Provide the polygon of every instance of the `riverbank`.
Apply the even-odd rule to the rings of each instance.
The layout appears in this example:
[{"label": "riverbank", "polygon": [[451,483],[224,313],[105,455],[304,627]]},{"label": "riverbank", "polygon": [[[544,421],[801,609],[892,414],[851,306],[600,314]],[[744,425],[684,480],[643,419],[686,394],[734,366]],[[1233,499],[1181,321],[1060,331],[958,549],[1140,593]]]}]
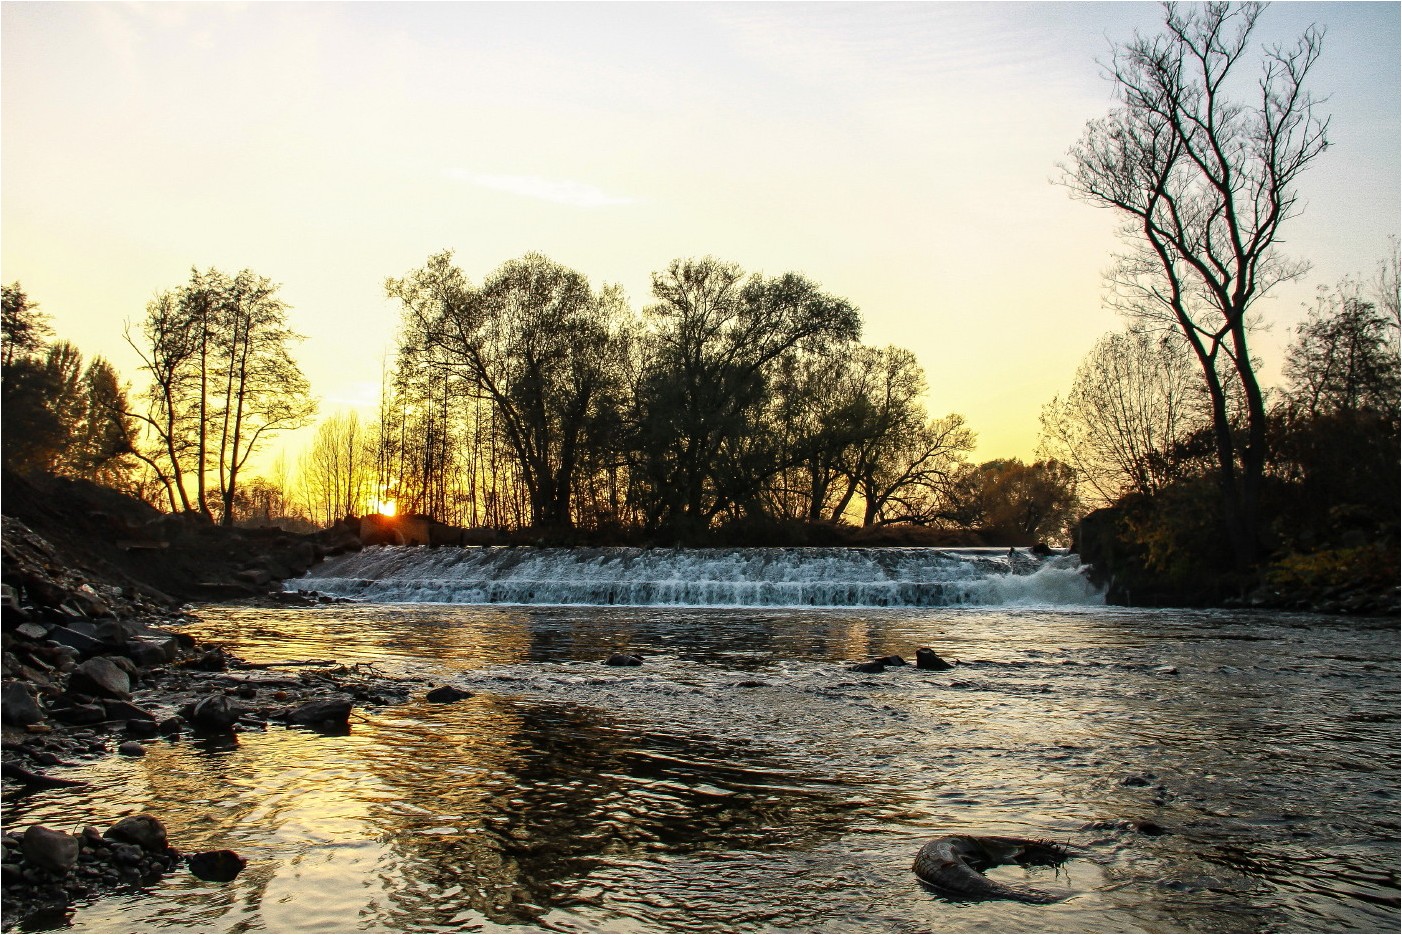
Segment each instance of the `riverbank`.
[{"label": "riverbank", "polygon": [[[370,664],[340,665],[333,660],[291,660],[250,665],[216,645],[198,641],[180,631],[194,619],[165,595],[134,582],[122,584],[77,566],[71,556],[8,515],[2,522],[5,584],[0,661],[3,707],[0,711],[0,757],[6,804],[39,792],[61,796],[86,784],[69,776],[74,767],[107,756],[142,758],[150,741],[228,737],[281,724],[319,733],[346,733],[355,708],[402,703],[418,684],[380,674]],[[4,927],[73,903],[150,881],[175,870],[224,874],[242,858],[183,853],[166,840],[160,816],[144,815],[134,806],[103,815],[72,813],[58,827],[3,828]],[[315,596],[293,598],[316,604]]]}]

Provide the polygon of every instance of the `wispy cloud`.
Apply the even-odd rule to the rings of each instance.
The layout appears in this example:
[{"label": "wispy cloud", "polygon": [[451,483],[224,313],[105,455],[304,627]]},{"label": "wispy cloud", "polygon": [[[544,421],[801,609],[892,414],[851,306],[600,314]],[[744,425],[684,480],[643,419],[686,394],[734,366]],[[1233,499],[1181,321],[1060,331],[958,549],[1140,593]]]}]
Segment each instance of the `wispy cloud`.
[{"label": "wispy cloud", "polygon": [[610,194],[594,186],[568,179],[553,179],[536,176],[479,174],[460,169],[450,169],[445,172],[447,177],[480,187],[573,206],[590,208],[636,203],[635,198]]}]

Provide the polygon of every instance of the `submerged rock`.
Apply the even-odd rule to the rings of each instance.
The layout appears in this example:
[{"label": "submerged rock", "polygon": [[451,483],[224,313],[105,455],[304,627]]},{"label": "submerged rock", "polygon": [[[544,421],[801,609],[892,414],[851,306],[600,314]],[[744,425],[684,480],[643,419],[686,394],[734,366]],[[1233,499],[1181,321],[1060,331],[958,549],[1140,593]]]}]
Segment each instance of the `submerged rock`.
[{"label": "submerged rock", "polygon": [[425,696],[426,701],[437,703],[451,703],[472,697],[472,693],[449,686],[440,686],[429,691]]},{"label": "submerged rock", "polygon": [[243,713],[243,708],[224,695],[209,695],[199,699],[182,709],[182,714],[192,725],[209,730],[226,730],[232,727]]},{"label": "submerged rock", "polygon": [[849,667],[849,671],[872,674],[884,672],[887,666],[880,660],[874,660],[868,662],[855,664]]},{"label": "submerged rock", "polygon": [[292,723],[310,726],[318,726],[326,724],[339,725],[347,725],[354,700],[348,695],[338,694],[324,698],[312,700],[291,708],[284,717]]},{"label": "submerged rock", "polygon": [[637,655],[619,653],[615,653],[609,657],[604,662],[605,665],[614,666],[638,666],[642,665],[643,661],[641,657]]},{"label": "submerged rock", "polygon": [[879,657],[873,661],[889,667],[907,666],[909,664],[900,656],[895,654]]},{"label": "submerged rock", "polygon": [[236,878],[246,865],[248,861],[231,850],[216,850],[189,855],[188,864],[192,874],[202,880],[213,882],[229,882]]},{"label": "submerged rock", "polygon": [[953,665],[942,658],[932,648],[922,647],[916,651],[916,666],[920,669],[938,671],[952,669]]}]

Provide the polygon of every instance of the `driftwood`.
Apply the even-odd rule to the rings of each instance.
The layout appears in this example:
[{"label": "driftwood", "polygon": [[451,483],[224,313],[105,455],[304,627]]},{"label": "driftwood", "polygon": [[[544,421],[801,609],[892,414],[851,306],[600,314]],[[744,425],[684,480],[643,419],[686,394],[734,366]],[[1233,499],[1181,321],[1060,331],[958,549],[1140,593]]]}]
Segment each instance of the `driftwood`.
[{"label": "driftwood", "polygon": [[334,660],[288,660],[279,662],[259,663],[250,663],[242,662],[231,664],[231,668],[243,670],[263,670],[275,668],[314,667],[333,667],[340,664]]},{"label": "driftwood", "polygon": [[85,781],[65,779],[49,776],[31,771],[11,762],[4,762],[0,769],[0,774],[6,777],[14,779],[24,784],[38,788],[59,788],[84,787],[88,785]]}]

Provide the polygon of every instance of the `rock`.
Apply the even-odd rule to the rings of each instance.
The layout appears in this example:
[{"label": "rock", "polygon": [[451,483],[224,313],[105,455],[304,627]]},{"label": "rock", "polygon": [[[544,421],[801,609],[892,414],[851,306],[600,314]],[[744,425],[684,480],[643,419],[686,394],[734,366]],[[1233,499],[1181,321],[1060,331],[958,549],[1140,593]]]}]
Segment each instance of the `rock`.
[{"label": "rock", "polygon": [[49,627],[38,623],[24,623],[16,627],[16,632],[31,639],[42,641],[48,639],[48,635]]},{"label": "rock", "polygon": [[178,653],[178,647],[174,638],[164,639],[136,639],[128,642],[125,651],[125,656],[138,666],[146,667],[157,666],[174,660]]},{"label": "rock", "polygon": [[1153,776],[1146,774],[1137,774],[1124,777],[1119,784],[1128,787],[1146,787],[1151,785]]},{"label": "rock", "polygon": [[641,666],[643,662],[641,656],[621,653],[616,653],[605,659],[604,664],[610,666]]},{"label": "rock", "polygon": [[942,658],[930,647],[922,647],[916,651],[916,666],[920,669],[939,671],[952,669],[953,665]]},{"label": "rock", "polygon": [[265,568],[254,567],[237,572],[235,577],[252,585],[266,585],[272,581],[272,574]]},{"label": "rock", "polygon": [[[23,621],[27,619],[28,615],[20,603],[17,591],[9,583],[0,583],[0,615],[6,622],[13,621]],[[7,569],[6,573],[8,576],[8,552],[6,553]]]},{"label": "rock", "polygon": [[114,862],[126,866],[137,866],[143,861],[143,853],[141,848],[133,844],[114,844],[111,849],[111,855]]},{"label": "rock", "polygon": [[161,852],[167,848],[167,830],[160,820],[149,814],[139,814],[124,818],[107,830],[103,837],[109,840],[137,845],[147,851]]},{"label": "rock", "polygon": [[154,714],[128,701],[113,700],[102,702],[107,720],[144,721],[155,722]]},{"label": "rock", "polygon": [[247,864],[247,860],[230,850],[216,850],[189,855],[188,862],[191,873],[199,879],[212,882],[228,882],[233,880]]},{"label": "rock", "polygon": [[900,655],[889,655],[877,658],[873,661],[889,667],[896,666],[905,666],[909,664]]},{"label": "rock", "polygon": [[767,687],[771,683],[761,680],[743,680],[736,683],[735,687],[740,688],[750,688]]},{"label": "rock", "polygon": [[243,708],[223,695],[209,695],[199,699],[182,709],[182,715],[192,724],[198,727],[211,730],[226,730],[232,727],[243,713]]},{"label": "rock", "polygon": [[15,681],[5,682],[0,691],[0,710],[4,723],[20,726],[36,723],[43,719],[43,713],[36,700],[29,692],[22,683]]},{"label": "rock", "polygon": [[63,873],[70,869],[77,863],[80,847],[78,839],[70,834],[50,829],[40,825],[31,825],[22,836],[22,849],[26,860],[39,867],[56,872]]},{"label": "rock", "polygon": [[94,657],[78,665],[71,674],[70,686],[75,689],[108,698],[123,699],[129,698],[131,685],[129,675],[110,659],[103,657]]},{"label": "rock", "polygon": [[849,667],[849,671],[872,674],[884,672],[886,667],[882,662],[874,660],[869,662],[856,664]]},{"label": "rock", "polygon": [[1168,665],[1162,665],[1153,668],[1151,671],[1157,674],[1168,675],[1177,675],[1179,671],[1176,666]]},{"label": "rock", "polygon": [[98,703],[80,703],[70,702],[62,706],[51,706],[50,715],[53,719],[65,724],[74,725],[84,725],[100,723],[107,720],[106,710]]},{"label": "rock", "polygon": [[472,697],[472,693],[449,686],[440,686],[429,691],[425,696],[426,700],[435,703],[451,703]]},{"label": "rock", "polygon": [[133,719],[127,721],[125,728],[127,734],[133,737],[144,738],[151,738],[159,735],[161,731],[159,725],[153,720],[143,720]]},{"label": "rock", "polygon": [[93,636],[63,625],[55,625],[49,628],[47,635],[48,639],[71,648],[83,655],[92,655],[106,651],[108,647],[104,643]]},{"label": "rock", "polygon": [[338,694],[306,702],[291,709],[286,713],[286,718],[293,723],[314,726],[326,724],[344,725],[348,723],[349,716],[354,700],[348,695]]},{"label": "rock", "polygon": [[194,670],[211,672],[224,671],[228,670],[228,658],[220,647],[215,647],[181,663],[180,667]]},{"label": "rock", "polygon": [[1032,546],[1029,550],[1031,554],[1040,558],[1044,558],[1049,557],[1054,554],[1052,549],[1045,542],[1038,542]]},{"label": "rock", "polygon": [[146,749],[141,743],[134,741],[126,741],[118,745],[117,752],[121,755],[136,758],[142,757],[146,755]]}]

